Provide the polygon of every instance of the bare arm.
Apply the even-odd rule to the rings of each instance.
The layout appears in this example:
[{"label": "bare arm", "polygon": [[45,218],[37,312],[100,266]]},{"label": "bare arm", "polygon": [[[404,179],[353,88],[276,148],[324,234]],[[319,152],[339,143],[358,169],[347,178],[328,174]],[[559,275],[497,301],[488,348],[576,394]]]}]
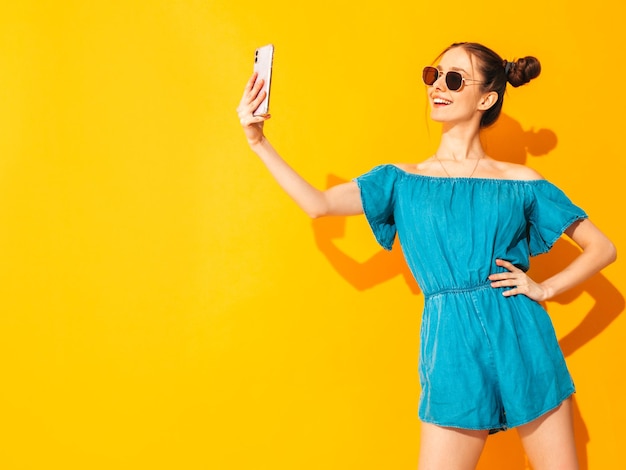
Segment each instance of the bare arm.
[{"label": "bare arm", "polygon": [[572,224],[565,232],[583,251],[563,270],[551,277],[540,283],[546,294],[546,300],[551,298],[584,281],[602,269],[616,260],[616,247],[590,220],[585,219]]},{"label": "bare arm", "polygon": [[341,184],[324,191],[319,190],[310,184],[295,171],[278,153],[266,138],[263,132],[264,122],[271,116],[253,116],[253,112],[263,100],[265,93],[259,93],[263,85],[263,80],[257,78],[254,73],[246,85],[243,96],[237,110],[242,125],[249,145],[258,156],[284,191],[312,218],[328,215],[355,215],[363,213],[359,189],[354,181]]},{"label": "bare arm", "polygon": [[506,268],[508,272],[494,274],[488,277],[492,282],[492,287],[513,287],[504,291],[503,295],[507,296],[523,294],[536,301],[543,301],[548,300],[586,280],[614,261],[616,257],[616,249],[613,243],[587,218],[573,223],[565,232],[583,251],[567,266],[561,271],[540,283],[535,282],[522,271],[506,260],[496,260],[496,264]]}]

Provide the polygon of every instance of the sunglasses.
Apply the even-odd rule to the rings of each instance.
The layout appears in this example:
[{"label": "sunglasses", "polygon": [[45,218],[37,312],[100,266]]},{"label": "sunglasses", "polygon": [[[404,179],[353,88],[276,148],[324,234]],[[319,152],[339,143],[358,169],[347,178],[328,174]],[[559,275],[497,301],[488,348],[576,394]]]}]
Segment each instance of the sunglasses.
[{"label": "sunglasses", "polygon": [[465,78],[459,72],[453,71],[443,72],[436,68],[431,66],[426,66],[423,70],[422,77],[425,84],[431,86],[436,82],[440,75],[445,75],[445,82],[448,89],[452,91],[456,91],[460,90],[466,81],[481,82],[477,80]]}]

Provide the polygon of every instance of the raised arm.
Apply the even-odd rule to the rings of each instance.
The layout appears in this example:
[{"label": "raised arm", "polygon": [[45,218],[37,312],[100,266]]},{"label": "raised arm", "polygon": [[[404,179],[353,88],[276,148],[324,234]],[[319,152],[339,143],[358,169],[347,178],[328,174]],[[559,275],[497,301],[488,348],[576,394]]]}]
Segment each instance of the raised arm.
[{"label": "raised arm", "polygon": [[355,215],[363,213],[359,189],[355,182],[347,182],[322,191],[314,187],[298,174],[278,153],[264,135],[263,129],[264,123],[270,116],[254,116],[253,113],[265,96],[265,92],[260,92],[263,85],[263,79],[257,79],[256,72],[249,80],[244,90],[243,96],[237,110],[246,138],[250,147],[258,156],[284,191],[312,218],[328,215]]}]

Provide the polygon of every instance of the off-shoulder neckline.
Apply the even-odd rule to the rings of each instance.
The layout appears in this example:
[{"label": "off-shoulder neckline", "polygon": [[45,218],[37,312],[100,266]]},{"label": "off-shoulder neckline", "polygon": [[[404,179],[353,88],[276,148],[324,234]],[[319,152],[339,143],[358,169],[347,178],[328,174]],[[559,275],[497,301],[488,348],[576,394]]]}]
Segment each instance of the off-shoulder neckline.
[{"label": "off-shoulder neckline", "polygon": [[448,176],[422,175],[424,174],[413,173],[405,170],[394,164],[387,164],[381,166],[391,166],[401,173],[408,176],[427,179],[436,180],[466,181],[500,182],[515,183],[530,183],[549,182],[545,179],[542,178],[538,179],[517,179],[495,178],[478,177]]}]

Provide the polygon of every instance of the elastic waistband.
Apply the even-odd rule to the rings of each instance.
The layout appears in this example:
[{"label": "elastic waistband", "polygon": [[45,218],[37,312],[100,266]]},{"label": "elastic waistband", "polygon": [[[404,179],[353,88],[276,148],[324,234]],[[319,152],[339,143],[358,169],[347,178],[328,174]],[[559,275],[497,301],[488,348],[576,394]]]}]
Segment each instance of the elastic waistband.
[{"label": "elastic waistband", "polygon": [[439,295],[450,294],[459,294],[481,290],[491,288],[491,281],[487,281],[477,285],[469,286],[454,288],[447,288],[435,291],[429,292],[423,292],[424,297],[427,298]]}]

